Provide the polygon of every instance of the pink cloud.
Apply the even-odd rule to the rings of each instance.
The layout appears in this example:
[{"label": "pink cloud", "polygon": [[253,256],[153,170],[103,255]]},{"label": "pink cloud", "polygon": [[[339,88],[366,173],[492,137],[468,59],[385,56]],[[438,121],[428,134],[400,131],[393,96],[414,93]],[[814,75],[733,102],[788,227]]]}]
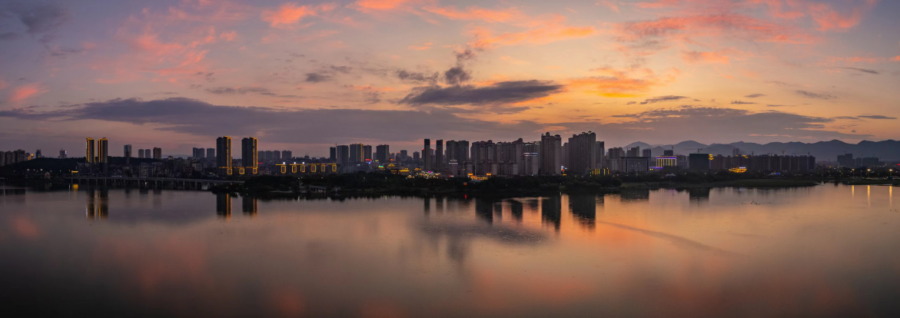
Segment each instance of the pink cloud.
[{"label": "pink cloud", "polygon": [[478,20],[493,23],[498,23],[509,22],[514,19],[522,19],[523,16],[517,9],[513,8],[498,10],[485,9],[473,6],[463,10],[459,10],[454,7],[426,7],[422,10],[433,13],[452,20]]},{"label": "pink cloud", "polygon": [[408,47],[408,49],[415,50],[427,50],[431,48],[432,44],[431,42],[427,43],[423,44],[425,45],[417,46],[413,45]]},{"label": "pink cloud", "polygon": [[364,10],[391,10],[399,8],[404,5],[414,1],[408,0],[360,0],[355,3],[358,7]]},{"label": "pink cloud", "polygon": [[27,99],[43,93],[42,89],[40,85],[36,83],[22,86],[15,88],[9,96],[7,100],[11,103],[15,103],[23,101]]},{"label": "pink cloud", "polygon": [[261,16],[263,20],[270,23],[270,27],[282,28],[289,27],[300,22],[304,17],[311,16],[315,16],[323,12],[333,10],[337,6],[333,4],[323,4],[316,6],[310,6],[306,5],[300,6],[294,3],[285,3],[276,10],[264,10]]},{"label": "pink cloud", "polygon": [[733,13],[723,13],[712,15],[698,15],[674,17],[666,17],[648,21],[622,23],[615,26],[612,32],[622,41],[636,41],[648,38],[667,38],[671,40],[689,40],[695,37],[714,37],[725,36],[743,38],[765,42],[800,43],[809,43],[814,42],[814,37],[801,30],[776,24],[768,21]]}]

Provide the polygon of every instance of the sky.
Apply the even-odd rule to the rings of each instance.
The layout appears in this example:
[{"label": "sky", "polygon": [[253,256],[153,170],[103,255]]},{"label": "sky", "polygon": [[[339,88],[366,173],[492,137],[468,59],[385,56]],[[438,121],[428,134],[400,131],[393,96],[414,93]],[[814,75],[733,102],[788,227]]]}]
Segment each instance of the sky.
[{"label": "sky", "polygon": [[327,156],[330,145],[351,143],[390,144],[392,151],[421,149],[421,139],[515,141],[539,140],[543,131],[566,136],[591,130],[610,147],[633,143],[666,144],[689,140],[707,143],[844,140],[848,141],[900,139],[898,110],[900,99],[900,0],[659,0],[531,1],[365,0],[352,1],[136,0],[22,1],[0,0],[0,150],[41,149],[46,156],[65,148],[71,157],[82,153],[85,137],[109,137],[112,156],[127,143],[138,149],[161,147],[165,155],[190,154],[193,147],[215,147],[215,136],[258,137],[260,150],[291,149],[295,155]]}]

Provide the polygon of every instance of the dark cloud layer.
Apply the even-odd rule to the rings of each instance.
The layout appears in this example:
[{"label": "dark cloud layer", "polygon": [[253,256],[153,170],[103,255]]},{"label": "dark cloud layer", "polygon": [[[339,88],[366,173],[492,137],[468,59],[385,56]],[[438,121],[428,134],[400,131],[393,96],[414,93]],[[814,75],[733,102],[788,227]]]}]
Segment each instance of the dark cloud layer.
[{"label": "dark cloud layer", "polygon": [[892,120],[897,119],[897,117],[893,117],[881,115],[861,115],[863,116],[858,116],[859,118],[874,119],[888,119]]},{"label": "dark cloud layer", "polygon": [[471,85],[442,87],[438,86],[422,87],[416,89],[399,102],[403,104],[422,105],[426,104],[441,105],[463,105],[467,104],[478,105],[485,105],[503,103],[513,103],[526,101],[547,96],[562,91],[564,86],[548,81],[529,80],[531,81],[521,81],[499,82],[489,86],[477,87]]},{"label": "dark cloud layer", "polygon": [[[53,33],[59,29],[63,24],[69,20],[69,15],[67,10],[57,4],[37,4],[31,1],[26,2],[14,2],[0,8],[0,19],[6,17],[10,17],[24,25],[26,33],[32,36],[37,37],[43,42],[47,42],[53,38]],[[0,31],[0,39],[11,39],[15,38],[19,35],[14,32],[5,31]]]},{"label": "dark cloud layer", "polygon": [[330,79],[330,76],[325,74],[315,73],[308,73],[307,72],[305,81],[307,82],[316,83],[327,81]]},{"label": "dark cloud layer", "polygon": [[803,96],[816,99],[829,100],[836,99],[837,97],[832,95],[821,93],[816,93],[802,90],[798,90],[795,92]]},{"label": "dark cloud layer", "polygon": [[757,104],[754,102],[739,101],[735,100],[737,101],[732,101],[731,104],[736,105],[740,105]]},{"label": "dark cloud layer", "polygon": [[877,75],[881,73],[880,72],[873,70],[869,69],[865,69],[852,67],[842,67],[842,69],[852,70],[864,73],[873,74]]},{"label": "dark cloud layer", "polygon": [[465,83],[471,79],[471,75],[461,66],[456,66],[458,67],[453,67],[448,70],[444,73],[445,82],[450,85],[459,85]]},{"label": "dark cloud layer", "polygon": [[[181,97],[157,100],[121,99],[60,107],[53,111],[38,112],[33,109],[0,110],[0,117],[24,120],[61,121],[97,120],[150,126],[142,129],[168,131],[212,138],[220,135],[241,136],[264,136],[267,142],[306,144],[345,143],[362,140],[376,140],[380,142],[412,142],[429,137],[474,140],[513,140],[520,137],[530,140],[537,140],[542,131],[549,130],[562,135],[584,131],[596,131],[610,145],[669,136],[676,142],[686,139],[694,139],[709,142],[731,142],[743,140],[782,138],[788,140],[802,138],[823,139],[846,138],[860,138],[865,136],[826,130],[824,124],[833,123],[835,119],[799,115],[781,112],[766,112],[756,113],[739,109],[704,107],[682,107],[670,109],[659,109],[617,116],[633,119],[627,122],[602,124],[598,121],[537,123],[530,121],[500,123],[460,117],[456,111],[431,107],[429,111],[415,110],[312,109],[294,110],[280,110],[258,107],[219,106]],[[97,134],[105,134],[100,124]],[[29,136],[18,136],[24,141]]]},{"label": "dark cloud layer", "polygon": [[217,87],[215,88],[208,88],[206,91],[213,94],[222,95],[236,95],[253,94],[257,94],[267,96],[279,97],[286,98],[295,98],[300,96],[294,95],[280,95],[272,92],[268,89],[260,87],[240,87],[236,88],[226,87]]},{"label": "dark cloud layer", "polygon": [[752,94],[744,96],[746,98],[756,98],[766,96],[763,94],[755,93],[757,94]]},{"label": "dark cloud layer", "polygon": [[412,72],[404,70],[398,70],[394,73],[400,80],[420,84],[434,84],[438,81],[439,73],[437,72],[432,73],[416,72]]},{"label": "dark cloud layer", "polygon": [[668,96],[661,96],[648,99],[647,99],[639,104],[645,105],[643,104],[650,104],[659,102],[672,101],[684,99],[688,98],[689,97],[681,96],[674,96],[670,95]]}]

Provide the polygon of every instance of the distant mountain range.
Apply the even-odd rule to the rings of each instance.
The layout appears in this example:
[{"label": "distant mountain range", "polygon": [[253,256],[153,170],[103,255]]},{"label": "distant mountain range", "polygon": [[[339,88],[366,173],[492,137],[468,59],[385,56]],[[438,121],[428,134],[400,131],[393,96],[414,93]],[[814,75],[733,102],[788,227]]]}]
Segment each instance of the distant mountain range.
[{"label": "distant mountain range", "polygon": [[857,144],[852,144],[837,140],[812,143],[793,142],[783,143],[778,142],[763,144],[740,142],[728,144],[704,144],[694,141],[686,141],[673,145],[651,145],[641,142],[637,142],[627,145],[625,149],[638,146],[642,149],[651,149],[653,156],[662,156],[664,150],[674,149],[676,154],[686,155],[690,153],[703,153],[729,155],[733,154],[733,149],[738,148],[742,154],[781,154],[794,155],[809,154],[815,156],[819,160],[835,161],[838,155],[850,153],[857,157],[876,157],[884,161],[900,161],[900,141],[889,140],[876,142],[868,141],[862,141]]}]

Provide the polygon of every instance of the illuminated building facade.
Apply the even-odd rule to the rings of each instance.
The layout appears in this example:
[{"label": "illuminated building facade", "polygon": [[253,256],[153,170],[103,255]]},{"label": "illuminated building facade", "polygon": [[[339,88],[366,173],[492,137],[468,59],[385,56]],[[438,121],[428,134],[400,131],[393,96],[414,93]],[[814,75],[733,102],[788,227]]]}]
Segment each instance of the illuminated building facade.
[{"label": "illuminated building facade", "polygon": [[372,146],[370,145],[363,145],[363,152],[362,150],[363,156],[363,160],[362,162],[372,161],[373,159],[373,155]]},{"label": "illuminated building facade", "polygon": [[86,138],[86,156],[85,156],[87,164],[91,164],[95,162],[95,140],[92,138]]},{"label": "illuminated building facade", "polygon": [[242,161],[245,173],[254,175],[258,173],[258,142],[257,138],[252,137],[242,138]]},{"label": "illuminated building facade", "polygon": [[233,173],[232,163],[231,140],[230,136],[224,136],[217,138],[216,146],[217,144],[216,150],[217,154],[216,159],[216,163],[221,175],[232,175]]},{"label": "illuminated building facade", "polygon": [[364,144],[350,144],[349,147],[349,164],[356,164],[364,162],[365,157],[364,156]]},{"label": "illuminated building facade", "polygon": [[108,159],[109,155],[108,148],[108,141],[106,137],[99,139],[97,142],[97,156],[98,154],[97,162],[100,164],[108,164]]},{"label": "illuminated building facade", "polygon": [[660,168],[671,167],[677,167],[678,165],[677,157],[671,156],[663,156],[659,157],[656,157],[656,161],[655,166]]}]

